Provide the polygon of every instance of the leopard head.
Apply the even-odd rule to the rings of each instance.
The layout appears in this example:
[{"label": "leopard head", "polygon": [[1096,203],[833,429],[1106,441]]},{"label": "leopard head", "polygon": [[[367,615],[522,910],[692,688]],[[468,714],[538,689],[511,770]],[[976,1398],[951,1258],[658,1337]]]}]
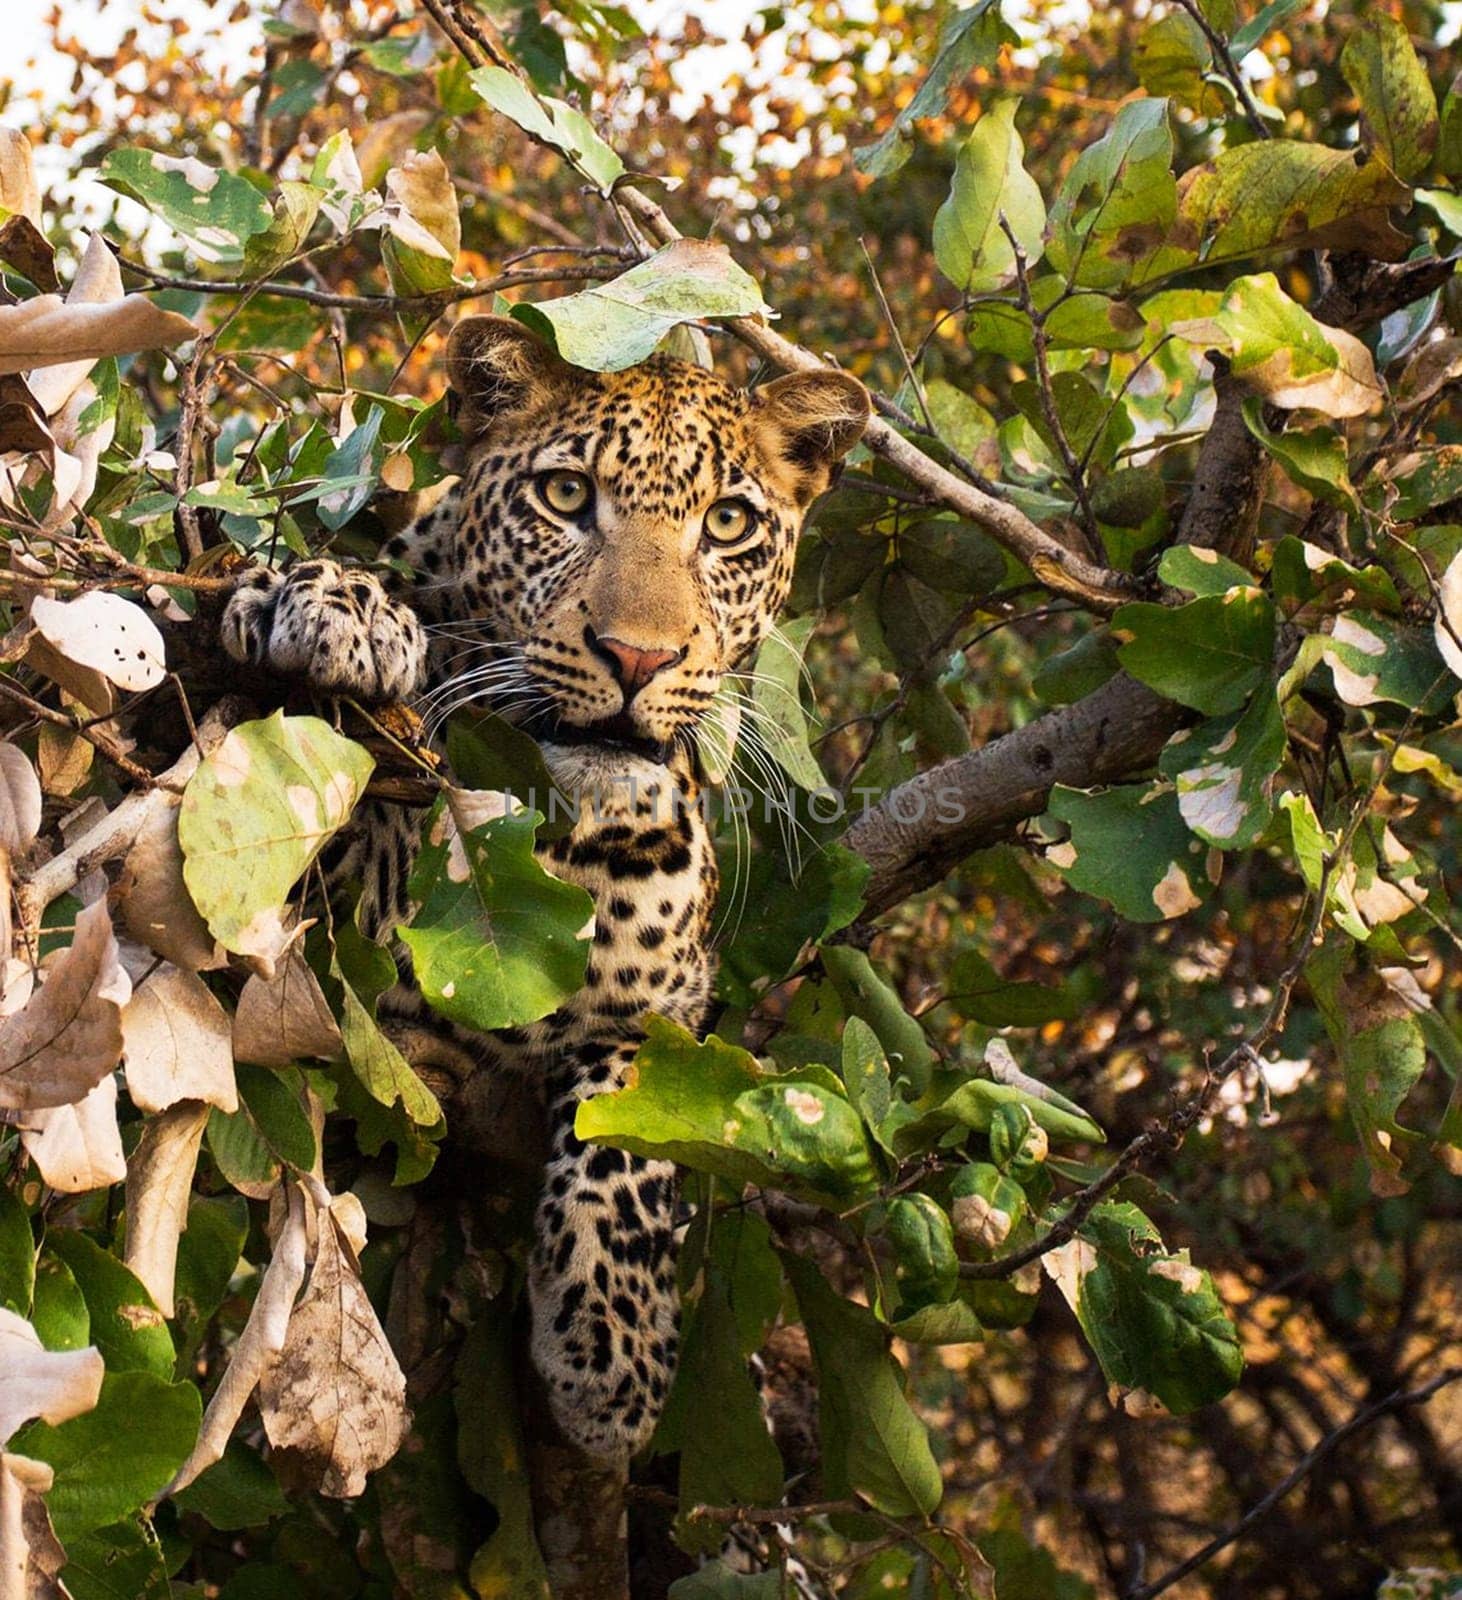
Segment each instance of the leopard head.
[{"label": "leopard head", "polygon": [[[517,321],[484,315],[459,321],[448,344],[448,370],[468,462],[429,582],[451,624],[446,648],[498,696],[502,704],[569,738],[666,746],[705,714],[725,674],[749,664],[787,595],[797,537],[810,504],[828,487],[839,460],[860,438],[870,414],[867,393],[855,379],[831,370],[788,375],[753,390],[739,388],[694,365],[659,357],[623,372],[603,374],[573,368]],[[473,630],[484,640],[485,658],[473,658]]]}]

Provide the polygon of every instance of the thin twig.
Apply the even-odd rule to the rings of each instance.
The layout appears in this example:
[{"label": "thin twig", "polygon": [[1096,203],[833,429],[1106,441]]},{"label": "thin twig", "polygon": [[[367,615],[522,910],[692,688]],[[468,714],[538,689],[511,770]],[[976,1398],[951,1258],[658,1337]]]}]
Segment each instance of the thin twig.
[{"label": "thin twig", "polygon": [[1189,1557],[1152,1582],[1126,1591],[1122,1600],[1153,1600],[1242,1536],[1266,1515],[1345,1441],[1388,1414],[1426,1402],[1442,1388],[1462,1379],[1462,1368],[1449,1368],[1418,1388],[1393,1394],[1358,1409],[1347,1421],[1317,1443],[1280,1482],[1252,1506],[1233,1526],[1221,1533]]},{"label": "thin twig", "polygon": [[1226,40],[1211,24],[1196,0],[1179,0],[1180,6],[1197,24],[1204,34],[1225,76],[1232,86],[1244,110],[1245,117],[1256,137],[1263,139],[1273,138],[1274,131],[1265,120],[1253,98]]}]

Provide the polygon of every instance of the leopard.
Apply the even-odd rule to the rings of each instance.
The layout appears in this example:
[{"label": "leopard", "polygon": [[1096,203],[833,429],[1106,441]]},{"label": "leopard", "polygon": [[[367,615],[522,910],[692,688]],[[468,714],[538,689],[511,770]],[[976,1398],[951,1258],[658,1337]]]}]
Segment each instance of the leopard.
[{"label": "leopard", "polygon": [[[534,847],[547,871],[588,891],[595,911],[584,985],[546,1018],[473,1039],[478,1065],[528,1075],[543,1103],[549,1137],[527,1273],[531,1351],[560,1432],[590,1456],[623,1464],[649,1440],[673,1378],[677,1356],[676,1173],[672,1164],[579,1139],[574,1120],[584,1099],[625,1087],[652,1014],[702,1036],[713,999],[717,862],[702,796],[707,783],[698,732],[712,716],[723,681],[750,666],[788,596],[800,530],[870,421],[869,395],[857,378],[829,365],[742,387],[697,364],[660,354],[615,373],[577,368],[514,317],[474,314],[455,323],[444,352],[449,402],[464,445],[460,478],[430,510],[388,542],[377,568],[319,556],[247,573],[233,593],[221,622],[226,653],[330,695],[415,705],[430,724],[464,705],[495,711],[537,738],[555,787],[578,805],[571,829]],[[412,914],[406,889],[419,826],[405,807],[375,806],[336,870],[364,885],[362,922],[383,943]],[[398,946],[405,980],[386,1000],[402,1023],[461,1036],[459,1026],[428,1015]]]}]

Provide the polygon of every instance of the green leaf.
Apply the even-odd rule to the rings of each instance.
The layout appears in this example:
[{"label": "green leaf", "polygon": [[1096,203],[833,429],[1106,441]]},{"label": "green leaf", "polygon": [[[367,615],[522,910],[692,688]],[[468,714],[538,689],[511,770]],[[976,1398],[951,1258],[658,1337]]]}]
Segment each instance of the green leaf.
[{"label": "green leaf", "polygon": [[1096,1593],[1091,1584],[1078,1575],[1060,1567],[1048,1549],[1029,1543],[1016,1527],[999,1527],[980,1536],[977,1542],[980,1553],[993,1569],[994,1593],[998,1600],[1096,1600]]},{"label": "green leaf", "polygon": [[1159,562],[1158,575],[1164,583],[1189,592],[1200,598],[1224,595],[1234,587],[1251,587],[1254,581],[1252,575],[1239,565],[1209,548],[1190,545],[1178,545],[1165,550]]},{"label": "green leaf", "polygon": [[1174,11],[1143,28],[1137,42],[1135,63],[1139,79],[1149,96],[1171,98],[1192,111],[1207,112],[1223,105],[1205,76],[1213,69],[1212,52],[1203,31],[1191,16],[1181,11]]},{"label": "green leaf", "polygon": [[928,1088],[936,1056],[917,1020],[910,1016],[896,990],[875,968],[866,953],[847,945],[830,945],[821,952],[821,961],[849,1016],[862,1017],[869,1025],[887,1054],[895,1077],[903,1076],[917,1094]]},{"label": "green leaf", "polygon": [[1283,24],[1291,15],[1307,7],[1309,0],[1271,0],[1246,23],[1233,34],[1230,42],[1231,52],[1237,61],[1258,46],[1269,33]]},{"label": "green leaf", "polygon": [[235,1069],[240,1098],[265,1145],[276,1158],[299,1171],[309,1172],[315,1164],[317,1147],[314,1132],[300,1096],[301,1078],[297,1070],[278,1072],[238,1062]]},{"label": "green leaf", "polygon": [[900,1315],[889,1322],[889,1329],[894,1335],[908,1342],[934,1345],[975,1343],[983,1340],[984,1330],[976,1309],[961,1297],[942,1303],[924,1305],[906,1315]]},{"label": "green leaf", "polygon": [[516,74],[494,65],[474,69],[469,79],[479,95],[490,107],[505,115],[533,137],[559,150],[575,169],[597,187],[601,195],[608,195],[626,170],[618,155],[597,135],[587,117],[562,101],[536,95]]},{"label": "green leaf", "polygon": [[768,1328],[780,1310],[782,1295],[782,1275],[780,1259],[773,1245],[770,1227],[758,1213],[740,1208],[730,1208],[713,1215],[708,1261],[725,1279],[737,1327],[741,1353],[748,1357],[761,1348]]},{"label": "green leaf", "polygon": [[584,890],[554,877],[535,860],[533,846],[538,813],[517,811],[475,825],[464,791],[449,789],[432,810],[408,890],[420,907],[411,925],[398,931],[412,955],[417,984],[432,1007],[456,1023],[483,1030],[520,1025],[544,1017],[566,1001],[583,983],[591,942],[588,929],[593,916],[593,902]]},{"label": "green leaf", "polygon": [[287,180],[281,182],[279,199],[274,203],[269,227],[249,239],[244,253],[243,272],[246,279],[254,281],[268,277],[302,250],[318,216],[324,195],[322,190],[314,184]]},{"label": "green leaf", "polygon": [[942,114],[948,94],[978,66],[993,66],[1002,44],[1016,36],[1002,19],[998,0],[976,0],[975,4],[954,13],[943,23],[934,59],[917,91],[876,143],[856,149],[853,164],[862,173],[876,179],[892,175],[906,163],[913,149],[913,122]]},{"label": "green leaf", "polygon": [[1289,251],[1312,247],[1373,251],[1386,260],[1405,250],[1406,240],[1389,221],[1391,208],[1406,203],[1409,192],[1382,162],[1361,160],[1355,152],[1291,139],[1270,139],[1226,149],[1210,165],[1197,169],[1185,179],[1175,233],[1196,246],[1199,259],[1209,267],[1279,248]]},{"label": "green leaf", "polygon": [[977,949],[970,947],[960,951],[950,964],[944,998],[962,1018],[993,1027],[1034,1027],[1053,1020],[1072,1020],[1089,1007],[1092,997],[1079,982],[1061,988],[1034,981],[1013,981],[1004,979],[989,960]]},{"label": "green leaf", "polygon": [[337,962],[332,969],[342,988],[341,1032],[352,1077],[374,1102],[389,1110],[399,1104],[408,1121],[431,1135],[440,1131],[443,1125],[442,1111],[434,1095],[378,1025],[370,1011],[343,976]]},{"label": "green leaf", "polygon": [[1128,921],[1153,922],[1177,916],[1199,905],[1211,889],[1204,843],[1192,835],[1182,818],[1174,791],[1137,783],[1090,793],[1058,785],[1052,791],[1049,815],[1071,828],[1070,840],[1046,853],[1072,887],[1107,901]]},{"label": "green leaf", "polygon": [[1358,500],[1348,472],[1348,453],[1344,436],[1338,430],[1323,426],[1310,430],[1290,429],[1277,433],[1269,429],[1263,419],[1264,402],[1256,395],[1245,401],[1242,409],[1246,426],[1298,487],[1331,503],[1358,509]]},{"label": "green leaf", "polygon": [[770,631],[757,656],[752,683],[752,702],[757,711],[756,730],[770,755],[800,787],[813,791],[825,789],[828,783],[810,748],[807,716],[800,699],[804,654],[817,619],[808,617],[786,622]]},{"label": "green leaf", "polygon": [[27,1209],[16,1194],[7,1189],[0,1189],[0,1305],[25,1318],[29,1318],[36,1277],[36,1248]]},{"label": "green leaf", "polygon": [[1098,628],[1084,635],[1070,648],[1047,658],[1036,671],[1031,686],[1036,695],[1050,706],[1074,703],[1110,679],[1118,670],[1117,645],[1106,628]]},{"label": "green leaf", "polygon": [[67,1541],[65,1575],[66,1592],[75,1600],[169,1600],[168,1562],[156,1532],[145,1518],[138,1515]]},{"label": "green leaf", "polygon": [[[1014,124],[1019,101],[1008,97],[987,108],[959,152],[949,194],[933,221],[933,250],[938,267],[957,288],[966,293],[979,293],[1005,286],[1016,277],[1016,245],[1023,254],[1027,268],[1033,268],[1041,256],[1046,213],[1039,188],[1023,167],[1024,146]],[[1015,246],[1007,235],[1006,226],[1014,236]]]},{"label": "green leaf", "polygon": [[1432,510],[1462,495],[1462,444],[1448,444],[1408,454],[1391,469],[1391,487],[1397,495],[1389,511],[1398,522],[1418,521]]},{"label": "green leaf", "polygon": [[944,1210],[929,1196],[918,1191],[896,1196],[888,1202],[883,1230],[896,1255],[896,1275],[901,1297],[900,1316],[906,1316],[924,1306],[951,1300],[958,1280],[958,1263],[955,1253],[953,1227]]},{"label": "green leaf", "polygon": [[1249,849],[1263,833],[1273,814],[1272,787],[1286,748],[1285,728],[1276,694],[1267,686],[1259,688],[1243,713],[1230,713],[1174,735],[1160,757],[1160,771],[1175,785],[1181,817],[1199,838],[1224,850]]},{"label": "green leaf", "polygon": [[195,1342],[222,1303],[242,1254],[249,1221],[247,1204],[239,1194],[213,1197],[194,1197],[188,1205],[186,1229],[179,1243],[174,1289],[175,1316],[186,1342]]},{"label": "green leaf", "polygon": [[767,310],[756,282],[734,262],[723,244],[681,238],[614,279],[562,298],[510,307],[513,315],[553,343],[561,356],[574,365],[596,371],[619,371],[647,359],[675,325],[689,321],[757,315]]},{"label": "green leaf", "polygon": [[110,1372],[139,1371],[167,1380],[173,1374],[175,1351],[164,1318],[144,1285],[125,1264],[74,1229],[56,1228],[47,1233],[47,1248],[68,1267],[87,1304],[91,1341],[99,1349]]},{"label": "green leaf", "polygon": [[[1049,394],[1062,430],[1078,461],[1089,456],[1098,468],[1107,466],[1133,433],[1133,423],[1124,405],[1112,405],[1082,372],[1058,372],[1051,376]],[[1018,381],[1012,388],[1012,398],[1054,456],[1059,447],[1054,432],[1046,418],[1040,383],[1033,379]]]},{"label": "green leaf", "polygon": [[497,1518],[496,1527],[471,1560],[470,1579],[477,1596],[501,1595],[507,1600],[550,1600],[547,1574],[536,1539],[526,1455],[515,1398],[510,1319],[502,1307],[477,1314],[463,1344],[453,1374],[453,1394],[458,1424],[457,1451],[461,1471],[471,1489],[491,1503]]},{"label": "green leaf", "polygon": [[232,1531],[263,1526],[286,1512],[289,1505],[272,1470],[255,1451],[239,1441],[230,1442],[223,1457],[174,1498],[180,1509],[201,1515],[215,1530]]},{"label": "green leaf", "polygon": [[[321,469],[322,480],[317,493],[317,514],[322,525],[331,532],[338,531],[366,506],[375,490],[378,477],[377,442],[383,418],[382,407],[373,404],[364,419],[327,456]],[[291,505],[301,504],[303,496],[292,498]]]},{"label": "green leaf", "polygon": [[1081,1108],[1045,1085],[1036,1085],[1040,1094],[1015,1084],[997,1082],[985,1077],[974,1077],[955,1083],[928,1109],[898,1128],[894,1137],[895,1147],[902,1157],[926,1148],[948,1130],[960,1126],[980,1133],[987,1132],[1004,1106],[1025,1106],[1051,1139],[1063,1142],[1105,1142],[1102,1130]]},{"label": "green leaf", "polygon": [[44,1348],[50,1351],[79,1350],[91,1344],[90,1317],[85,1300],[72,1271],[47,1247],[41,1252],[36,1268],[33,1305],[30,1320]]},{"label": "green leaf", "polygon": [[787,1188],[838,1207],[871,1191],[878,1183],[871,1154],[853,1106],[819,1082],[764,1073],[753,1057],[712,1035],[703,1043],[673,1024],[652,1016],[646,1021],[646,1038],[636,1055],[633,1076],[626,1088],[583,1101],[574,1124],[577,1137],[676,1162],[727,1179],[733,1183]]},{"label": "green leaf", "polygon": [[283,922],[285,898],[336,830],[349,819],[375,764],[367,752],[315,717],[286,717],[282,711],[265,720],[240,724],[199,767],[187,787],[179,812],[178,831],[188,892],[214,935],[228,950],[255,956],[269,970],[291,941]]},{"label": "green leaf", "polygon": [[1083,149],[1063,183],[1049,217],[1047,258],[1069,284],[1101,289],[1119,288],[1155,275],[1172,257],[1174,266],[1188,253],[1165,247],[1177,210],[1177,187],[1172,171],[1173,145],[1166,99],[1136,99],[1121,109],[1104,137]]},{"label": "green leaf", "polygon": [[79,1536],[117,1521],[150,1501],[172,1478],[195,1444],[202,1413],[200,1393],[194,1382],[170,1384],[148,1371],[108,1372],[96,1408],[56,1426],[35,1422],[20,1431],[9,1444],[11,1451],[41,1460],[52,1466],[56,1478],[46,1500],[58,1539],[67,1544]]},{"label": "green leaf", "polygon": [[782,1600],[783,1592],[782,1572],[771,1570],[750,1574],[740,1573],[718,1558],[673,1583],[667,1592],[667,1600]]},{"label": "green leaf", "polygon": [[140,202],[190,243],[207,260],[232,263],[243,261],[248,240],[270,228],[274,217],[267,199],[247,179],[210,167],[193,157],[175,158],[137,147],[127,147],[109,152],[97,175],[110,187]]},{"label": "green leaf", "polygon": [[1372,967],[1349,972],[1343,969],[1353,947],[1348,942],[1333,938],[1308,964],[1305,972],[1345,1076],[1347,1104],[1370,1170],[1370,1188],[1378,1197],[1407,1194],[1411,1184],[1402,1174],[1404,1156],[1419,1143],[1418,1134],[1397,1122],[1400,1106],[1424,1070],[1427,1051],[1419,1017],[1405,999]]},{"label": "green leaf", "polygon": [[464,788],[509,793],[529,811],[537,811],[545,818],[537,827],[536,839],[542,844],[565,836],[571,831],[579,813],[576,802],[558,789],[534,738],[495,714],[490,714],[453,717],[447,726],[446,747],[450,771]]},{"label": "green leaf", "polygon": [[1372,11],[1359,21],[1359,26],[1350,34],[1340,58],[1341,73],[1357,97],[1368,142],[1378,150],[1398,178],[1410,179],[1429,165],[1438,143],[1439,129],[1436,99],[1426,70],[1419,59],[1403,23],[1381,11]]},{"label": "green leaf", "polygon": [[783,1261],[794,1288],[818,1369],[823,1489],[830,1499],[857,1494],[878,1510],[890,1516],[931,1515],[942,1498],[943,1482],[924,1427],[904,1396],[901,1371],[887,1350],[885,1331],[867,1308],[850,1303],[834,1293],[811,1262],[787,1252]]},{"label": "green leaf", "polygon": [[850,1016],[845,1023],[841,1045],[841,1073],[850,1103],[857,1110],[875,1141],[890,1154],[895,1154],[886,1128],[895,1100],[887,1058],[876,1035],[865,1020],[857,1016]]},{"label": "green leaf", "polygon": [[1212,716],[1238,708],[1271,672],[1276,631],[1273,604],[1255,587],[1240,587],[1174,607],[1142,602],[1122,606],[1112,617],[1112,632],[1123,641],[1117,655],[1124,670],[1168,698]]},{"label": "green leaf", "polygon": [[1339,698],[1350,706],[1366,706],[1380,702],[1436,712],[1452,698],[1453,681],[1435,643],[1433,630],[1367,612],[1337,616],[1330,634],[1322,637],[1320,655],[1330,670]]},{"label": "green leaf", "polygon": [[1044,1264],[1072,1307],[1109,1383],[1153,1395],[1173,1413],[1185,1414],[1221,1398],[1236,1385],[1243,1366],[1242,1344],[1206,1272],[1191,1265],[1187,1251],[1168,1252],[1152,1222],[1133,1204],[1108,1201],[1095,1208],[1070,1244],[1044,1258]]},{"label": "green leaf", "polygon": [[870,868],[866,860],[835,841],[809,855],[795,875],[779,855],[770,850],[756,851],[747,864],[741,851],[723,873],[724,914],[727,924],[721,931],[721,958],[718,979],[719,992],[737,1004],[752,1005],[769,984],[780,981],[792,968],[809,942],[817,944],[851,922],[858,913]]},{"label": "green leaf", "polygon": [[677,1381],[693,1399],[697,1409],[705,1407],[716,1417],[715,1427],[686,1425],[681,1444],[676,1542],[691,1555],[710,1555],[724,1543],[724,1529],[715,1522],[690,1520],[687,1514],[697,1506],[776,1505],[784,1488],[781,1456],[763,1421],[760,1401],[744,1358],[725,1278],[713,1268],[707,1272],[703,1291],[685,1335]]},{"label": "green leaf", "polygon": [[243,1106],[231,1115],[215,1108],[211,1111],[206,1132],[209,1151],[223,1179],[244,1193],[254,1193],[274,1183],[281,1173],[280,1164]]},{"label": "green leaf", "polygon": [[1356,336],[1321,323],[1283,291],[1273,273],[1263,273],[1233,280],[1215,315],[1173,323],[1172,333],[1193,343],[1222,350],[1230,357],[1234,375],[1262,394],[1269,403],[1282,408],[1316,410],[1341,418],[1363,415],[1380,407],[1381,392],[1370,351]]}]

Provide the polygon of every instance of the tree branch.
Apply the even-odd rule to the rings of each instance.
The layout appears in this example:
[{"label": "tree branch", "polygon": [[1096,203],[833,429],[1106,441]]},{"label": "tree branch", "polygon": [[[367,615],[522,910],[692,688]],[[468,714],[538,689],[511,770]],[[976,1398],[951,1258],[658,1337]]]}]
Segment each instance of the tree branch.
[{"label": "tree branch", "polygon": [[1251,1507],[1235,1525],[1216,1536],[1194,1554],[1152,1582],[1127,1590],[1122,1600],[1153,1600],[1240,1538],[1266,1515],[1345,1441],[1388,1414],[1429,1401],[1440,1389],[1462,1379],[1462,1368],[1449,1368],[1422,1386],[1406,1392],[1397,1392],[1357,1410],[1346,1422],[1326,1436],[1304,1455],[1288,1475]]}]

